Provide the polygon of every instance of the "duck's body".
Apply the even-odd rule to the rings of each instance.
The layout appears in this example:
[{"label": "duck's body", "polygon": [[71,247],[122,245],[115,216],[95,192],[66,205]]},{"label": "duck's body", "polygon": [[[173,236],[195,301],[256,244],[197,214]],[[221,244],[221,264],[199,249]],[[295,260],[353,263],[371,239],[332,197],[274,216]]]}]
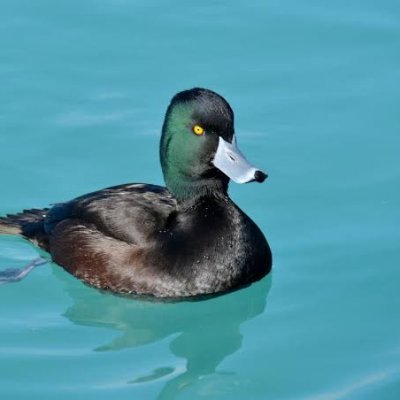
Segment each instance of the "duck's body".
[{"label": "duck's body", "polygon": [[[187,173],[181,176],[176,171],[180,163],[173,163],[171,172],[165,162],[172,140],[166,133],[166,121],[161,146],[164,175],[171,191],[160,186],[141,184],[122,185],[89,194],[46,210],[32,210],[0,220],[0,233],[17,234],[24,236],[49,252],[54,260],[72,274],[95,287],[119,293],[128,293],[160,297],[179,298],[213,294],[230,290],[246,285],[263,277],[271,269],[271,253],[267,242],[256,224],[231,201],[227,193],[228,178],[219,171],[192,172],[190,181]],[[197,173],[200,177],[193,180]]]}]

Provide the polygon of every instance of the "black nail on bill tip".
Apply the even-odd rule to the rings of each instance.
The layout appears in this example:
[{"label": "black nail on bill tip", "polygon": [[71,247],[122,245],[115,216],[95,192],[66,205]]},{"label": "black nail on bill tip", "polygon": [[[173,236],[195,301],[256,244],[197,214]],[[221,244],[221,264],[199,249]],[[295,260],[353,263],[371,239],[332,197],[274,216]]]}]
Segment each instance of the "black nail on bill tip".
[{"label": "black nail on bill tip", "polygon": [[261,183],[269,176],[263,172],[259,170],[257,170],[254,175],[254,180],[260,183]]}]

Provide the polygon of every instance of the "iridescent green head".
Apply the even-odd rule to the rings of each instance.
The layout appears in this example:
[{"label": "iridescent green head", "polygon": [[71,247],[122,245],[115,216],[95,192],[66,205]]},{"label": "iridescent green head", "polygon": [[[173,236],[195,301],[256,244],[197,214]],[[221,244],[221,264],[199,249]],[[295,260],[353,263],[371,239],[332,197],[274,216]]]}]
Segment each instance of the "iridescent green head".
[{"label": "iridescent green head", "polygon": [[160,158],[165,181],[168,189],[179,201],[196,196],[219,192],[226,193],[228,188],[229,178],[241,183],[252,181],[263,181],[266,175],[249,164],[237,148],[234,132],[234,116],[231,108],[225,99],[216,93],[206,89],[195,88],[178,93],[174,96],[167,110],[163,126],[160,147]]}]

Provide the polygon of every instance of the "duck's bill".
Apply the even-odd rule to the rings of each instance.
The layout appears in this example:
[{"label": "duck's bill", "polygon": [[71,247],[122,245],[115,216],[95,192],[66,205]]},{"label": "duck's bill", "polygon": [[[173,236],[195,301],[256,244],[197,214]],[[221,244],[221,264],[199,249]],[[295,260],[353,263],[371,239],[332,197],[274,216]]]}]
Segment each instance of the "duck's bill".
[{"label": "duck's bill", "polygon": [[226,175],[231,179],[237,183],[246,183],[256,181],[261,183],[267,178],[267,174],[258,169],[248,162],[237,146],[235,136],[233,136],[232,143],[230,143],[219,137],[219,142],[217,150],[213,160],[213,164]]}]

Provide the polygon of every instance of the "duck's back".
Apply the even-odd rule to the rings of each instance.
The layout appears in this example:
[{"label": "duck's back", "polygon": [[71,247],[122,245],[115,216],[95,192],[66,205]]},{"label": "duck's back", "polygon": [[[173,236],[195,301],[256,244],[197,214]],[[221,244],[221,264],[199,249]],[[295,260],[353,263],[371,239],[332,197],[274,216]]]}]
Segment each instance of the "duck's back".
[{"label": "duck's back", "polygon": [[92,225],[103,234],[130,244],[143,245],[145,240],[155,231],[163,227],[170,213],[176,209],[176,201],[165,188],[159,186],[146,184],[127,184],[113,187],[94,192],[77,198],[69,202],[57,204],[49,210],[44,221],[45,232],[51,236],[60,223],[69,219],[80,220]]}]

